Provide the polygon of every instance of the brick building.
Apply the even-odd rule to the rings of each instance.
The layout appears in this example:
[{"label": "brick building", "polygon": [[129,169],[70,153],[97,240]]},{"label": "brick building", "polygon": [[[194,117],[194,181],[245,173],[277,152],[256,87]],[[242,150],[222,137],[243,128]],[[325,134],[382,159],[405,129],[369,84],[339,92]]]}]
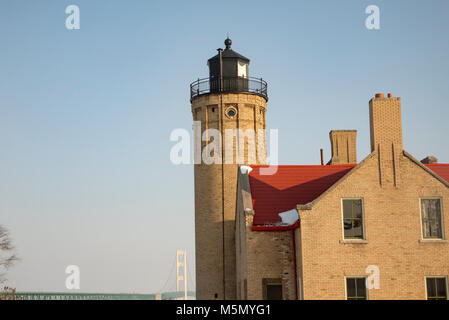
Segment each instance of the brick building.
[{"label": "brick building", "polygon": [[[449,212],[443,208],[449,201],[449,164],[422,163],[406,152],[402,146],[401,113],[400,99],[379,94],[369,102],[371,138],[371,153],[358,164],[355,159],[355,131],[331,131],[332,158],[329,164],[313,166],[279,166],[276,175],[260,175],[261,166],[252,166],[249,174],[239,173],[238,206],[236,218],[237,299],[258,299],[280,297],[284,299],[406,299],[447,298],[447,277],[449,273],[449,245],[446,237],[449,233]],[[283,212],[292,217],[290,223],[280,216]]]},{"label": "brick building", "polygon": [[[444,209],[449,202],[449,164],[438,164],[433,156],[419,161],[405,151],[402,144],[401,105],[400,98],[377,94],[369,103],[371,153],[358,164],[356,154],[356,130],[330,131],[332,156],[327,165],[278,166],[275,174],[264,174],[266,153],[265,140],[254,137],[254,149],[244,142],[244,161],[232,163],[195,164],[195,202],[197,295],[201,299],[448,299],[449,253],[449,211]],[[226,128],[265,129],[266,92],[251,91],[251,85],[237,88],[226,87],[214,92],[213,57],[209,62],[211,73],[209,91],[201,93],[192,86],[192,112],[195,120],[201,124],[201,134],[209,127],[224,133]],[[233,52],[227,39],[225,52],[219,52],[218,58],[237,65],[234,70],[247,70],[244,79],[248,79],[249,60]],[[250,156],[251,151],[263,155],[254,162]],[[212,142],[203,136],[202,149]],[[221,64],[220,83],[225,83]],[[220,158],[227,157],[222,148]],[[247,64],[245,68],[239,69],[242,62]],[[221,147],[227,142],[222,137]]]}]

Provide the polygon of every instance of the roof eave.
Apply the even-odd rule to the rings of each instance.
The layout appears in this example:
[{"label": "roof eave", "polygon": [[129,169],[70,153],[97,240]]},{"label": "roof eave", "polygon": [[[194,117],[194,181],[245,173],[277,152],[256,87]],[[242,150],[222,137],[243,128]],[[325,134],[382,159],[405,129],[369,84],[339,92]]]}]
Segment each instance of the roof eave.
[{"label": "roof eave", "polygon": [[251,230],[254,231],[286,231],[295,229],[300,227],[300,221],[298,220],[297,222],[292,225],[285,226],[275,225],[254,225],[253,223]]}]

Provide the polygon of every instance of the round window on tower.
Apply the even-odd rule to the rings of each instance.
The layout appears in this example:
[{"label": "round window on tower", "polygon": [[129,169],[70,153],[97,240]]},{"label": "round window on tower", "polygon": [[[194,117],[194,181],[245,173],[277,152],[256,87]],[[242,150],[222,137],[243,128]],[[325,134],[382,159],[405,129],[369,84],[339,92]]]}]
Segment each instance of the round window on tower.
[{"label": "round window on tower", "polygon": [[230,107],[226,109],[226,116],[231,119],[235,117],[237,114],[237,112],[236,108],[232,107]]}]

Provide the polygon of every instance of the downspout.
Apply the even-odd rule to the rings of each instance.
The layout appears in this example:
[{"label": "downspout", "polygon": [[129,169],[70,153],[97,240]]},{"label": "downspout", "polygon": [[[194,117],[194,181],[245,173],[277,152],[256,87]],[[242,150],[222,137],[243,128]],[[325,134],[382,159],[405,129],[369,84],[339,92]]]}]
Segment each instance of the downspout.
[{"label": "downspout", "polygon": [[223,88],[222,83],[223,78],[222,74],[223,70],[222,61],[222,49],[220,48],[216,50],[218,50],[219,54],[219,89],[220,107],[221,133],[221,167],[222,189],[222,242],[223,276],[223,300],[226,300],[226,270],[225,247],[225,206],[224,177],[224,161],[223,156],[224,158],[223,133],[223,118],[224,110],[223,112],[222,93]]},{"label": "downspout", "polygon": [[295,233],[295,229],[292,229],[292,234],[293,252],[293,259],[294,271],[295,289],[295,300],[298,300],[298,283],[297,270],[297,266],[296,257],[297,259],[296,252],[296,244]]}]

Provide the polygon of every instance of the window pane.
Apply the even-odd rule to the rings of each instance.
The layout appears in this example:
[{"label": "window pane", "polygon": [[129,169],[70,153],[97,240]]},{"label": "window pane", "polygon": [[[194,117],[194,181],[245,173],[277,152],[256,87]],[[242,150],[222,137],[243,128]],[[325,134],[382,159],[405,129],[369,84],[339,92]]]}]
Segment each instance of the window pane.
[{"label": "window pane", "polygon": [[434,297],[436,296],[435,279],[433,278],[428,278],[426,279],[427,289],[427,294],[428,298]]},{"label": "window pane", "polygon": [[353,217],[355,218],[362,219],[362,200],[360,199],[356,200],[352,200],[353,206]]},{"label": "window pane", "polygon": [[431,237],[435,237],[440,238],[441,236],[441,229],[440,222],[437,220],[431,220],[430,225],[431,233]]},{"label": "window pane", "polygon": [[350,220],[345,220],[344,223],[344,234],[345,238],[351,238],[353,236],[352,227],[352,221]]},{"label": "window pane", "polygon": [[435,219],[437,218],[437,214],[435,200],[428,200],[428,218],[431,219]]},{"label": "window pane", "polygon": [[352,200],[343,200],[343,210],[344,218],[352,218]]},{"label": "window pane", "polygon": [[359,238],[363,239],[363,227],[362,222],[364,222],[360,219],[346,219],[344,222],[344,234],[345,238]]},{"label": "window pane", "polygon": [[344,235],[345,233],[345,238],[358,238],[362,239],[363,237],[363,232],[361,224],[361,221],[357,220],[349,219],[345,222],[345,230]]},{"label": "window pane", "polygon": [[359,297],[366,298],[366,279],[364,278],[358,278],[357,281],[357,296]]},{"label": "window pane", "polygon": [[353,278],[348,278],[346,279],[347,285],[347,297],[350,298],[355,297],[356,295],[355,287],[356,287],[355,283],[355,279]]},{"label": "window pane", "polygon": [[431,208],[433,215],[432,217],[437,218],[439,219],[440,215],[440,199],[434,199],[430,200],[431,204]]},{"label": "window pane", "polygon": [[437,293],[438,297],[443,298],[447,298],[446,285],[446,279],[444,278],[438,278],[437,280],[436,278],[437,288]]},{"label": "window pane", "polygon": [[353,226],[354,230],[353,231],[354,237],[360,238],[364,238],[363,237],[362,220],[361,219],[355,220],[354,221]]}]

